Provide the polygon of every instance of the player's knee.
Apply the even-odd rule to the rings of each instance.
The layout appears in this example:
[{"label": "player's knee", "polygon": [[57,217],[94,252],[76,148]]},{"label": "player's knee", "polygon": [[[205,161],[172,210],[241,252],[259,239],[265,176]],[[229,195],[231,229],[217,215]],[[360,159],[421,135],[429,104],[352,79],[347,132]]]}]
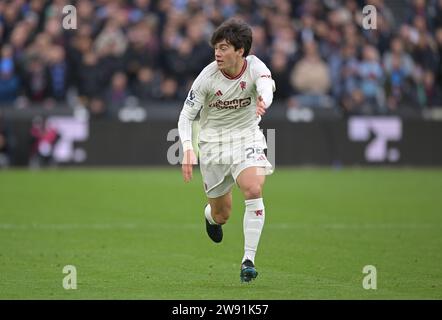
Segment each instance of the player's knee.
[{"label": "player's knee", "polygon": [[251,185],[247,187],[243,190],[245,198],[248,199],[253,199],[260,198],[262,195],[262,189],[261,185],[257,184],[255,185]]}]

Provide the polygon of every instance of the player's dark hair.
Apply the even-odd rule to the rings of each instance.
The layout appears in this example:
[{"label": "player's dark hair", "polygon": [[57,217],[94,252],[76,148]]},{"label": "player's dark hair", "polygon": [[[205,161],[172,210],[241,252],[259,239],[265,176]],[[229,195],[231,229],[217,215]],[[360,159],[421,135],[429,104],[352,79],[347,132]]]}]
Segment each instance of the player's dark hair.
[{"label": "player's dark hair", "polygon": [[234,46],[235,50],[244,49],[243,57],[246,57],[249,53],[251,48],[252,42],[252,31],[249,25],[243,21],[233,18],[226,21],[219,26],[214,32],[210,41],[211,46],[215,48],[215,45],[223,40],[226,40],[226,42]]}]

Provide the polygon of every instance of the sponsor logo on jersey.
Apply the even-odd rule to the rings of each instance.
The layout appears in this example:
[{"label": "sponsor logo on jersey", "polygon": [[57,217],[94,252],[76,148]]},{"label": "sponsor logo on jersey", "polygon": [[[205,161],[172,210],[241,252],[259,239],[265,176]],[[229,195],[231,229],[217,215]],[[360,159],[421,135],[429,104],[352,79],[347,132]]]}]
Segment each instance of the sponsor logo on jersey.
[{"label": "sponsor logo on jersey", "polygon": [[239,99],[235,99],[226,101],[218,100],[209,104],[209,108],[217,108],[218,110],[223,109],[234,109],[243,108],[249,106],[251,103],[251,97],[246,97],[248,98]]}]

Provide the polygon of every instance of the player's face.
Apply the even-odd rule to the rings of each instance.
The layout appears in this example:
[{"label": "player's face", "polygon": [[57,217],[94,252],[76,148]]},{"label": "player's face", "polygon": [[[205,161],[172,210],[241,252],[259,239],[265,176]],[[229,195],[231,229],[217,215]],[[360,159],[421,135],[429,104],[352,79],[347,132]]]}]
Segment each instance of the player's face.
[{"label": "player's face", "polygon": [[217,63],[219,69],[223,71],[234,71],[242,60],[242,55],[244,50],[242,49],[235,50],[234,46],[226,42],[226,40],[222,40],[222,41],[216,44],[214,50],[215,48],[215,59]]}]

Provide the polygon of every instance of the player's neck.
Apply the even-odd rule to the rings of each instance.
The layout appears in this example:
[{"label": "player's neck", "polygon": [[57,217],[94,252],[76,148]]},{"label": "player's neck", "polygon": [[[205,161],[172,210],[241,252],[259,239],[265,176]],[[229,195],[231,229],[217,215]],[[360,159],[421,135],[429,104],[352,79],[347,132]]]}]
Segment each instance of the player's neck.
[{"label": "player's neck", "polygon": [[231,68],[223,70],[224,73],[230,77],[233,78],[237,77],[242,71],[245,63],[245,59],[244,58],[240,58],[235,65]]}]

